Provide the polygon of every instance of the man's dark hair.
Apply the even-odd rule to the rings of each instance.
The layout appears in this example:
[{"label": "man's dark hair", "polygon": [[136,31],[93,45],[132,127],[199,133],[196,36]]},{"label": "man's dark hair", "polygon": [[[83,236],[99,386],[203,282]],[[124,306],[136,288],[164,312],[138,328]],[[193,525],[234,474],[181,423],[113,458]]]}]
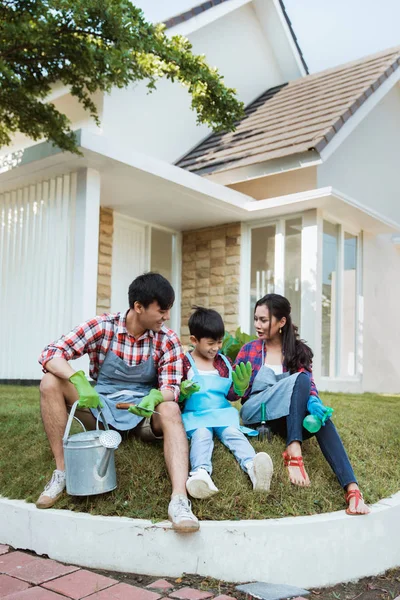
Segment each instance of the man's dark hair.
[{"label": "man's dark hair", "polygon": [[130,284],[128,294],[129,306],[132,310],[135,302],[139,302],[145,309],[156,300],[162,310],[167,310],[171,308],[175,299],[175,293],[169,281],[160,274],[153,272],[149,272],[139,276]]},{"label": "man's dark hair", "polygon": [[194,336],[198,341],[202,338],[210,338],[214,340],[218,340],[224,336],[225,330],[223,320],[220,314],[215,310],[197,306],[192,307],[196,311],[190,316],[188,324],[190,334]]}]

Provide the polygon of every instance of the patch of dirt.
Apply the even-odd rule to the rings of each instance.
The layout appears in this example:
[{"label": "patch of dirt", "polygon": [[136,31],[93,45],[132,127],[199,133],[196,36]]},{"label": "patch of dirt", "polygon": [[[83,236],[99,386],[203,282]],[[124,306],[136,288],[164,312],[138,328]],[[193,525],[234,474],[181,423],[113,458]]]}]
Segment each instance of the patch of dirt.
[{"label": "patch of dirt", "polygon": [[[338,584],[328,588],[312,589],[306,600],[400,600],[400,567],[378,576],[364,578],[354,582]],[[195,575],[183,574],[180,578],[159,577],[168,581],[177,589],[184,587],[194,587],[203,591],[208,591],[214,595],[225,594],[239,600],[243,600],[251,597],[235,590],[236,584]],[[158,577],[145,575],[129,574],[98,570],[97,573],[112,577],[122,582],[144,587],[156,580]]]}]

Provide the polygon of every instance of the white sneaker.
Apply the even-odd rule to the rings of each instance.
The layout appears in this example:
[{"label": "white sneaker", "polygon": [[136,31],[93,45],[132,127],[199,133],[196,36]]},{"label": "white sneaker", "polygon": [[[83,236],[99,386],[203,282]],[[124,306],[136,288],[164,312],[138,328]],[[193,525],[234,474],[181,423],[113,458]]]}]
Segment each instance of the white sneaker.
[{"label": "white sneaker", "polygon": [[208,472],[204,468],[200,468],[195,471],[190,473],[190,475],[186,483],[186,488],[188,492],[192,497],[197,498],[204,499],[209,497],[213,495],[219,491]]},{"label": "white sneaker", "polygon": [[66,478],[65,471],[55,469],[53,473],[50,482],[47,483],[44,490],[40,496],[36,503],[36,508],[44,509],[52,507],[57,501],[62,494],[66,486]]},{"label": "white sneaker", "polygon": [[254,490],[268,492],[270,489],[271,481],[273,473],[273,465],[271,457],[266,452],[261,452],[256,454],[253,460],[246,463],[246,468]]},{"label": "white sneaker", "polygon": [[178,494],[173,496],[169,504],[168,511],[168,517],[172,524],[173,529],[182,533],[189,533],[197,531],[199,528],[199,524],[198,520],[191,510],[191,503],[184,495]]}]

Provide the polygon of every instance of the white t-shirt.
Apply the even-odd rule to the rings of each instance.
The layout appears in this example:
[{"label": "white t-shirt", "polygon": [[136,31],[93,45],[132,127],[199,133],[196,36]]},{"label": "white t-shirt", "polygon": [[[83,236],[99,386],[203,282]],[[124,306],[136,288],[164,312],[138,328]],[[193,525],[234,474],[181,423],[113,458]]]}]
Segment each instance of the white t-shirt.
[{"label": "white t-shirt", "polygon": [[[218,371],[217,369],[209,370],[202,370],[198,369],[198,371],[199,375],[203,376],[214,375],[218,375]],[[187,375],[187,379],[189,380],[193,379],[194,375],[194,372],[192,367],[191,367],[188,372]]]},{"label": "white t-shirt", "polygon": [[267,364],[266,362],[265,366],[273,370],[276,375],[279,375],[283,373],[283,365],[281,364]]}]

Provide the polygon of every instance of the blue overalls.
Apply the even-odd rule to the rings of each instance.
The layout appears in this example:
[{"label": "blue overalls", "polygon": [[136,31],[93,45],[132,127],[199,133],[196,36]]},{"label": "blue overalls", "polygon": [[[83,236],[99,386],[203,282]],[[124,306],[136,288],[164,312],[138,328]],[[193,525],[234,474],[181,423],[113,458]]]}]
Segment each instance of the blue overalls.
[{"label": "blue overalls", "polygon": [[[104,404],[102,411],[108,424],[121,431],[133,429],[142,421],[143,417],[135,415],[126,410],[117,409],[116,404],[120,402],[128,402],[137,404],[154,388],[158,388],[157,373],[153,356],[153,343],[150,337],[150,355],[147,360],[136,365],[129,366],[112,351],[112,340],[100,370],[95,388]],[[97,418],[98,414],[98,409],[91,409],[92,414]]]},{"label": "blue overalls", "polygon": [[230,449],[244,471],[245,464],[255,456],[255,451],[243,434],[258,435],[256,431],[240,426],[239,413],[226,398],[232,383],[232,367],[224,355],[220,355],[229,369],[229,378],[222,377],[218,374],[200,375],[195,363],[190,353],[186,353],[194,373],[192,380],[200,385],[200,391],[195,393],[186,401],[182,415],[183,423],[189,439],[191,439],[190,460],[192,472],[201,467],[211,474],[212,470],[213,434],[214,432],[223,444]]},{"label": "blue overalls", "polygon": [[299,373],[290,374],[288,371],[278,375],[270,368],[264,364],[265,360],[264,345],[263,343],[262,354],[262,365],[254,380],[250,395],[242,407],[240,415],[244,423],[248,424],[261,423],[261,405],[265,403],[266,411],[266,420],[271,421],[288,415],[293,391]]}]

